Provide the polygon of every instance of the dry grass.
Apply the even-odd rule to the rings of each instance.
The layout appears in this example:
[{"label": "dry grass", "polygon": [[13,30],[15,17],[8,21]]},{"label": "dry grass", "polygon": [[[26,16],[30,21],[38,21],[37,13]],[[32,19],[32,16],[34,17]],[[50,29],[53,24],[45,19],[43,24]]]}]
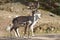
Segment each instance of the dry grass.
[{"label": "dry grass", "polygon": [[[13,18],[17,15],[19,16],[23,15],[28,16],[26,15],[31,15],[31,10],[25,9],[23,8],[27,8],[25,6],[20,4],[21,3],[14,3],[16,4],[12,3],[12,6],[10,3],[3,5],[0,6],[0,34],[1,32],[0,37],[3,36],[14,36],[13,32],[14,34],[13,30],[11,33],[7,31],[6,32],[6,27],[11,23]],[[37,27],[33,30],[35,30],[35,34],[41,34],[44,33],[42,34],[47,33],[60,33],[60,17],[56,15],[53,16],[55,17],[50,16],[50,13],[52,13],[44,10],[38,10],[40,11],[42,15],[41,18],[37,24],[35,26]],[[20,30],[20,34],[23,35],[24,29],[25,28],[19,28]],[[56,28],[54,29],[52,31],[52,28]],[[23,11],[23,9],[24,9],[24,10]],[[49,28],[51,29],[48,29]]]}]

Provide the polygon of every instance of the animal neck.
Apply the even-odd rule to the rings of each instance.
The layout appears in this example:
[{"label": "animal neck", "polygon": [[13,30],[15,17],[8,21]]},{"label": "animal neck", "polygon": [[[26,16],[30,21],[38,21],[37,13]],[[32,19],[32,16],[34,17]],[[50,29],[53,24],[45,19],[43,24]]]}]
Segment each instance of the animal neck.
[{"label": "animal neck", "polygon": [[38,16],[37,17],[36,13],[32,15],[33,19],[33,23],[34,22],[36,21]]},{"label": "animal neck", "polygon": [[32,14],[33,18],[33,22],[37,21],[40,17],[40,15],[38,11],[33,11]]}]

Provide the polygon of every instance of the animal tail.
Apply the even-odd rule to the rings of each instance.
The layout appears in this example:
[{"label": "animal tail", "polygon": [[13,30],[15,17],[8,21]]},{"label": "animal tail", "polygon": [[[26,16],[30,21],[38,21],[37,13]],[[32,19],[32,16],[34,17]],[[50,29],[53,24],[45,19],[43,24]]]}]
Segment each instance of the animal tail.
[{"label": "animal tail", "polygon": [[10,32],[14,29],[13,25],[10,30]]},{"label": "animal tail", "polygon": [[12,31],[13,27],[13,25],[11,24],[8,26],[7,26],[6,30],[8,31]]}]

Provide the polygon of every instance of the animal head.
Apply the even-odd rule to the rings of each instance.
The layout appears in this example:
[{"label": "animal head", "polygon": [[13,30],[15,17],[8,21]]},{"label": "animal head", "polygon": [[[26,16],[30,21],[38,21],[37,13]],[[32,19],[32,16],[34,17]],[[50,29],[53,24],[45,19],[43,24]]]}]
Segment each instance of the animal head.
[{"label": "animal head", "polygon": [[41,18],[41,13],[39,11],[35,10],[34,12],[33,10],[33,15],[39,18]]}]

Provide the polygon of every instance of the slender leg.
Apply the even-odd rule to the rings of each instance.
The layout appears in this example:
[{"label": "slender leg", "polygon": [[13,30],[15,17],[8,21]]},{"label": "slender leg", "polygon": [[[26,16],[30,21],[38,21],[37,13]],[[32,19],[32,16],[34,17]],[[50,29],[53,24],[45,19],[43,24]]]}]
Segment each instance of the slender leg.
[{"label": "slender leg", "polygon": [[19,29],[17,29],[17,33],[20,38]]},{"label": "slender leg", "polygon": [[16,37],[20,37],[20,35],[17,28],[15,30],[15,35]]},{"label": "slender leg", "polygon": [[26,34],[27,26],[27,24],[24,30],[24,36]]},{"label": "slender leg", "polygon": [[30,21],[28,21],[27,30],[28,34],[28,38],[29,38],[30,32],[29,33],[30,29],[30,25],[33,23]]},{"label": "slender leg", "polygon": [[29,38],[30,32],[29,33],[30,30],[28,25],[27,30],[28,34],[28,38]]},{"label": "slender leg", "polygon": [[18,35],[16,29],[15,29],[14,33],[15,31],[15,36],[18,37]]},{"label": "slender leg", "polygon": [[31,27],[32,35],[33,37],[34,35],[34,31],[33,33],[34,29],[33,31],[34,27],[34,25],[35,25],[37,21],[36,21],[32,23],[30,27]]},{"label": "slender leg", "polygon": [[33,36],[34,36],[33,30],[33,26],[31,26],[32,37]]}]

